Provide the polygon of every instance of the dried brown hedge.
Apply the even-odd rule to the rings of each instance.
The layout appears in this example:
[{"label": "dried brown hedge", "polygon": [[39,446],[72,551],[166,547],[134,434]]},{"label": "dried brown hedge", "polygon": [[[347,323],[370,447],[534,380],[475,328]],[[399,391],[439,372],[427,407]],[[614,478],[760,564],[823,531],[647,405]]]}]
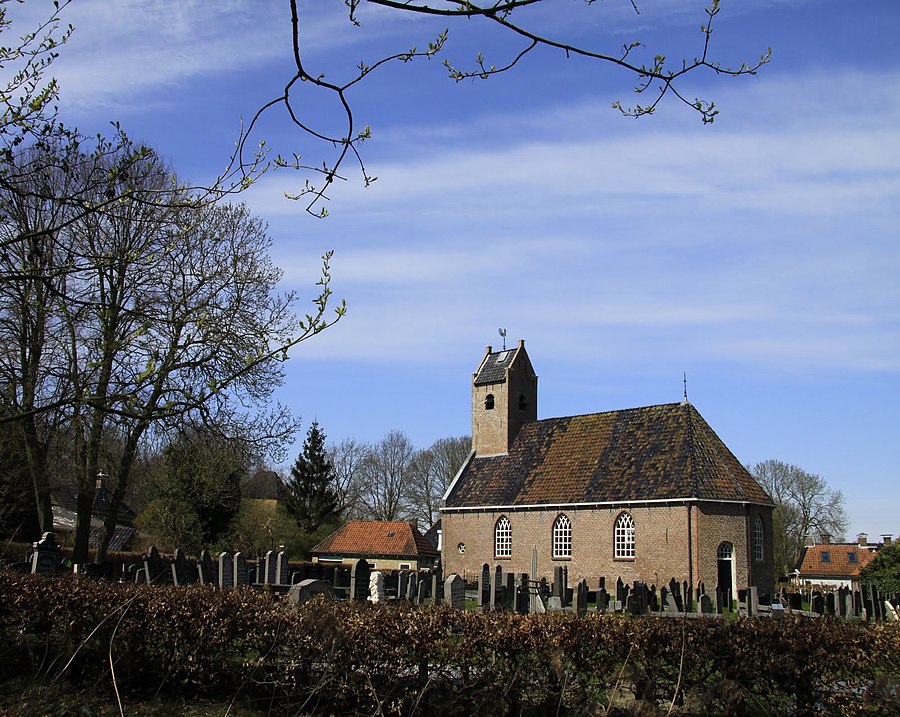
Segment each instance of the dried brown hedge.
[{"label": "dried brown hedge", "polygon": [[0,674],[62,679],[75,683],[115,685],[122,695],[145,696],[161,690],[174,695],[257,698],[288,713],[347,714],[659,714],[900,714],[900,627],[825,619],[679,620],[592,615],[582,620],[558,614],[527,617],[506,613],[485,614],[401,605],[384,607],[314,602],[294,611],[265,591],[243,590],[223,593],[204,587],[175,588],[112,584],[69,577],[54,579],[0,573]]}]

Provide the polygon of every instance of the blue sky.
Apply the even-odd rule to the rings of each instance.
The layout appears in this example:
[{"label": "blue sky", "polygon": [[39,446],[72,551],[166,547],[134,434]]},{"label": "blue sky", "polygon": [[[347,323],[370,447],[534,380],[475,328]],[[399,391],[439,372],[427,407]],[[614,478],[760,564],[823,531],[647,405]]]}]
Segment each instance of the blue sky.
[{"label": "blue sky", "polygon": [[[351,170],[333,193],[327,220],[316,220],[282,196],[302,181],[286,171],[266,175],[244,197],[253,210],[268,221],[286,286],[311,296],[321,253],[333,248],[334,291],[350,305],[345,320],[293,353],[279,398],[308,422],[317,418],[330,439],[377,440],[393,429],[403,430],[419,446],[470,430],[470,379],[487,343],[499,348],[498,327],[507,328],[509,344],[523,337],[540,379],[539,418],[679,401],[685,372],[691,401],[744,464],[775,457],[821,475],[844,493],[851,520],[849,533],[900,533],[900,281],[900,53],[896,46],[900,7],[894,0],[849,3],[832,0],[723,0],[713,36],[712,54],[726,65],[755,60],[771,46],[774,60],[755,78],[728,79],[698,72],[685,82],[686,94],[715,100],[722,113],[710,127],[676,101],[664,102],[655,116],[634,122],[609,109],[613,100],[633,101],[632,78],[619,70],[544,51],[528,57],[515,72],[488,80],[453,83],[437,60],[392,66],[372,75],[350,96],[360,122],[371,124],[374,138],[363,146],[367,168],[379,179],[367,189]],[[156,147],[185,178],[204,183],[221,172],[241,122],[280,91],[291,72],[287,2],[74,1],[62,16],[77,29],[52,71],[62,85],[62,118],[93,134],[117,119],[129,134]],[[704,3],[660,0],[614,0],[591,4],[567,0],[547,3],[528,21],[543,32],[611,51],[636,38],[673,60],[699,52]],[[304,52],[310,68],[336,80],[350,77],[357,62],[427,44],[447,23],[365,11],[359,29],[348,23],[343,2],[314,0],[302,6]],[[464,66],[481,50],[488,63],[503,64],[516,48],[496,32],[471,21],[451,26],[445,56]],[[329,158],[273,111],[259,133],[276,152],[297,152],[315,164]],[[333,130],[334,107],[328,98],[309,93],[302,104],[315,124]],[[49,3],[31,2],[15,13],[38,18]]]}]

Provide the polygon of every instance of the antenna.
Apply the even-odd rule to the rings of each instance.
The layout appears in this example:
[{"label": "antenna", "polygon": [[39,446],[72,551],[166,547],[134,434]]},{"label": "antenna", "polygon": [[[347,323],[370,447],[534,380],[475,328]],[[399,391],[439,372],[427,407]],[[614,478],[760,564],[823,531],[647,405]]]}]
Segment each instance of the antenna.
[{"label": "antenna", "polygon": [[686,372],[684,372],[683,377],[683,403],[688,404],[687,382],[686,379]]},{"label": "antenna", "polygon": [[506,348],[506,342],[507,330],[504,328],[499,328],[498,331],[499,335],[502,337],[503,341],[503,349],[505,352]]}]

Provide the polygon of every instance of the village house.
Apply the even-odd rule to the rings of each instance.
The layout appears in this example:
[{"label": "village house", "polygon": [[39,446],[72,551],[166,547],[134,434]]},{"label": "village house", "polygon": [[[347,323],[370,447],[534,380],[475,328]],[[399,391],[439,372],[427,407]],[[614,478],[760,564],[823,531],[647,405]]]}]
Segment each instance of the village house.
[{"label": "village house", "polygon": [[315,546],[309,551],[313,562],[340,565],[351,565],[364,558],[373,570],[387,571],[394,570],[420,570],[433,568],[440,554],[411,523],[403,521],[350,521]]},{"label": "village house", "polygon": [[[817,543],[810,538],[803,548],[797,562],[793,582],[800,587],[836,588],[845,587],[855,590],[860,589],[859,576],[860,571],[869,564],[882,544],[873,544],[868,542],[868,533],[859,533],[855,543],[832,543],[828,537]],[[884,546],[890,544],[892,536],[888,534],[882,536]]]},{"label": "village house", "polygon": [[522,341],[516,348],[494,352],[489,346],[472,378],[472,452],[445,493],[441,517],[443,574],[457,573],[471,579],[480,574],[483,565],[502,566],[504,572],[529,573],[536,552],[538,577],[552,578],[555,566],[566,566],[570,583],[585,578],[594,586],[599,577],[661,585],[672,579],[736,590],[752,584],[764,592],[774,590],[772,500],[689,402],[684,402],[558,418],[537,420],[537,378]]}]

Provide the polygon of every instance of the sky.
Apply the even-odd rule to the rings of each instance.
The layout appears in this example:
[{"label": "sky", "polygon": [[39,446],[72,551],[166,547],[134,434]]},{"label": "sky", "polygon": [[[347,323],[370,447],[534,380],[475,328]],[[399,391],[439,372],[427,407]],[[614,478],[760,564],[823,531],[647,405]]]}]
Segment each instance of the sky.
[{"label": "sky", "polygon": [[[380,66],[348,93],[358,123],[373,130],[362,151],[371,186],[348,164],[327,200],[328,218],[317,220],[283,194],[297,191],[306,176],[289,171],[268,172],[241,197],[270,227],[275,262],[284,270],[284,288],[312,299],[323,253],[331,250],[334,297],[348,301],[347,317],[292,352],[277,398],[304,419],[292,459],[310,422],[316,419],[331,441],[350,438],[371,443],[398,429],[421,448],[440,438],[470,433],[470,379],[486,348],[523,339],[539,379],[538,417],[545,418],[680,401],[686,384],[689,399],[744,465],[775,458],[821,476],[844,495],[850,521],[846,537],[900,533],[900,127],[900,5],[894,0],[848,3],[841,0],[722,0],[709,53],[725,67],[754,62],[771,46],[773,60],[754,77],[729,78],[701,70],[684,77],[683,94],[715,101],[720,113],[710,126],[675,98],[665,98],[652,117],[623,118],[610,104],[634,104],[634,78],[619,68],[545,49],[525,56],[510,73],[453,83],[439,60],[470,68],[479,50],[488,64],[505,65],[521,50],[522,42],[478,20],[447,22],[364,6],[354,27],[341,1],[300,0],[301,48],[308,70],[334,82],[351,80],[359,63],[425,46],[447,27],[449,40],[438,58]],[[111,121],[158,150],[187,181],[209,183],[222,171],[242,128],[263,104],[280,95],[293,72],[288,1],[74,0],[61,14],[76,29],[51,70],[60,83],[60,117],[88,134],[109,131]],[[660,53],[675,65],[702,52],[704,4],[693,0],[635,0],[560,0],[546,0],[521,15],[521,23],[547,36],[614,54],[632,40],[642,41],[641,63]],[[334,160],[331,147],[310,140],[276,107],[265,114],[251,140],[314,165]],[[342,134],[335,98],[304,86],[296,106],[314,130]],[[10,9],[18,34],[47,13],[51,3],[33,0]]]}]

